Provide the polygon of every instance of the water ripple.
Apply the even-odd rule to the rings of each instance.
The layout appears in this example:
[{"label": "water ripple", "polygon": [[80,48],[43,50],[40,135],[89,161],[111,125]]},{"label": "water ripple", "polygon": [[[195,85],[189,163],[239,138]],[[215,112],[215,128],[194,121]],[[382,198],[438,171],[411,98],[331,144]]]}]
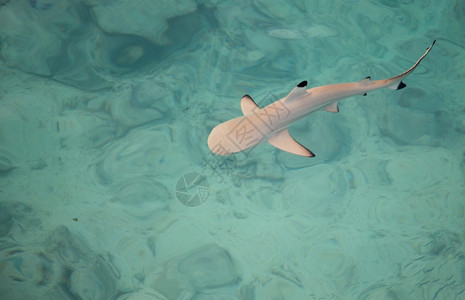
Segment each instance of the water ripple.
[{"label": "water ripple", "polygon": [[[166,21],[171,18],[189,13],[195,11],[196,5],[194,1],[183,1],[175,0],[176,5],[165,5],[164,9],[160,9],[160,4],[153,2],[147,2],[134,5],[132,1],[124,0],[100,1],[91,0],[93,7],[92,9],[95,15],[99,25],[103,30],[109,33],[138,34],[157,44],[166,44],[170,42],[164,34],[167,28]],[[139,17],[135,19],[129,14],[123,14],[121,13],[130,10]],[[118,22],[114,21],[118,18]]]},{"label": "water ripple", "polygon": [[214,244],[210,244],[186,253],[181,256],[174,259],[166,264],[163,273],[157,275],[153,285],[156,289],[170,299],[177,298],[181,296],[193,295],[197,292],[207,291],[207,290],[229,285],[235,285],[240,281],[240,277],[229,253],[224,249]]},{"label": "water ripple", "polygon": [[85,240],[70,232],[68,228],[64,226],[58,226],[52,233],[48,239],[45,246],[48,253],[56,256],[62,269],[60,286],[62,291],[70,297],[89,298],[96,296],[99,298],[108,298],[115,294],[115,278],[111,269],[103,257],[98,255],[90,248]]},{"label": "water ripple", "polygon": [[60,282],[60,278],[61,272],[59,268],[59,264],[47,253],[32,250],[25,247],[18,247],[14,245],[9,245],[5,243],[5,246],[0,253],[0,292],[2,296],[11,299],[29,299],[32,297],[48,297],[52,294],[51,289]]},{"label": "water ripple", "polygon": [[[172,155],[168,155],[167,149],[173,148],[171,138],[165,131],[150,129],[136,130],[131,132],[118,141],[115,141],[108,149],[104,149],[101,153],[102,158],[100,158],[93,164],[99,171],[95,174],[100,174],[103,178],[104,182],[116,180],[121,181],[132,178],[145,175],[150,177],[161,178],[176,172],[176,167],[181,163]],[[166,165],[173,166],[170,168],[165,168]],[[178,163],[173,162],[178,161]]]},{"label": "water ripple", "polygon": [[110,202],[120,205],[122,209],[131,215],[136,217],[143,218],[151,215],[158,210],[166,210],[168,205],[168,200],[172,198],[170,193],[165,186],[150,178],[145,177],[141,178],[138,177],[131,180],[126,180],[122,182],[116,182],[112,191],[114,194]]}]

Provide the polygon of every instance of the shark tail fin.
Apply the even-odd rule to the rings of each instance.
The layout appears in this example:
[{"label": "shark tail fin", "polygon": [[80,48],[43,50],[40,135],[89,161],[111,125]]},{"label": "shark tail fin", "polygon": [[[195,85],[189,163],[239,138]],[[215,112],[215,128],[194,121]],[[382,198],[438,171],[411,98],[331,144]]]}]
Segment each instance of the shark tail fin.
[{"label": "shark tail fin", "polygon": [[386,86],[390,89],[394,90],[398,90],[402,89],[406,87],[406,85],[402,80],[401,78],[400,81],[392,82],[394,83],[388,86]]},{"label": "shark tail fin", "polygon": [[406,84],[402,82],[402,80],[414,71],[414,70],[427,55],[433,47],[436,42],[436,40],[434,40],[430,47],[428,47],[426,51],[411,68],[401,74],[391,78],[387,80],[388,85],[387,83],[386,87],[387,87],[394,90],[398,90],[402,89],[406,87]]}]

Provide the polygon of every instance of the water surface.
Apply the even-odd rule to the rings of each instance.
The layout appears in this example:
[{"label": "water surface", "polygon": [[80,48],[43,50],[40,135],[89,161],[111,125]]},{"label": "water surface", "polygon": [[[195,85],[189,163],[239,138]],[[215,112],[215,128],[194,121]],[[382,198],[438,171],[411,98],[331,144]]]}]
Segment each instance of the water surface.
[{"label": "water surface", "polygon": [[[129,1],[0,0],[0,294],[9,299],[465,299],[464,166],[465,134],[464,104],[465,52],[465,6],[463,1],[279,1],[163,0],[140,2]],[[291,135],[318,155],[312,159],[291,155],[264,144],[248,152],[224,158],[211,155],[206,142],[210,130],[219,123],[241,115],[240,98],[249,93],[261,107],[284,96],[299,82],[308,79],[310,87],[342,82],[388,78],[403,72],[418,59],[435,38],[437,46],[405,82],[408,87],[400,91],[380,90],[339,102],[340,113],[317,112],[290,127]]]}]

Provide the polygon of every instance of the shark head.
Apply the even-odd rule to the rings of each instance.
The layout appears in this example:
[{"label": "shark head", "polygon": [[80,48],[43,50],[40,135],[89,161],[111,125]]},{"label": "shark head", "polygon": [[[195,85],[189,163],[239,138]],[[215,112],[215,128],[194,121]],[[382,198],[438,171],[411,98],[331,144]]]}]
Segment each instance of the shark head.
[{"label": "shark head", "polygon": [[246,150],[255,146],[263,141],[265,136],[263,132],[259,130],[248,116],[241,116],[220,124],[213,129],[210,134],[207,141],[210,150],[215,154],[224,156]]}]

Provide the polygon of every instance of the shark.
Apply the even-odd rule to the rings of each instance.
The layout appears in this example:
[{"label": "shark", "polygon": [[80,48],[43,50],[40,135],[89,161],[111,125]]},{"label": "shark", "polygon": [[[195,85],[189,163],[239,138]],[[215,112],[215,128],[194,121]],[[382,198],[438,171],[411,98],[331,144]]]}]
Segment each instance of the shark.
[{"label": "shark", "polygon": [[366,96],[368,92],[383,88],[397,90],[404,89],[406,85],[403,80],[410,75],[431,50],[436,42],[435,39],[414,65],[404,72],[389,79],[373,80],[369,76],[357,82],[331,84],[307,89],[308,81],[303,81],[296,85],[288,95],[262,108],[257,105],[249,94],[242,97],[240,104],[243,115],[224,122],[214,127],[208,137],[207,143],[210,150],[216,155],[225,156],[244,151],[266,142],[279,149],[297,155],[308,157],[315,157],[314,153],[298,142],[290,135],[288,127],[295,122],[316,111],[323,110],[334,113],[339,113],[338,101],[342,99],[357,95]]}]

